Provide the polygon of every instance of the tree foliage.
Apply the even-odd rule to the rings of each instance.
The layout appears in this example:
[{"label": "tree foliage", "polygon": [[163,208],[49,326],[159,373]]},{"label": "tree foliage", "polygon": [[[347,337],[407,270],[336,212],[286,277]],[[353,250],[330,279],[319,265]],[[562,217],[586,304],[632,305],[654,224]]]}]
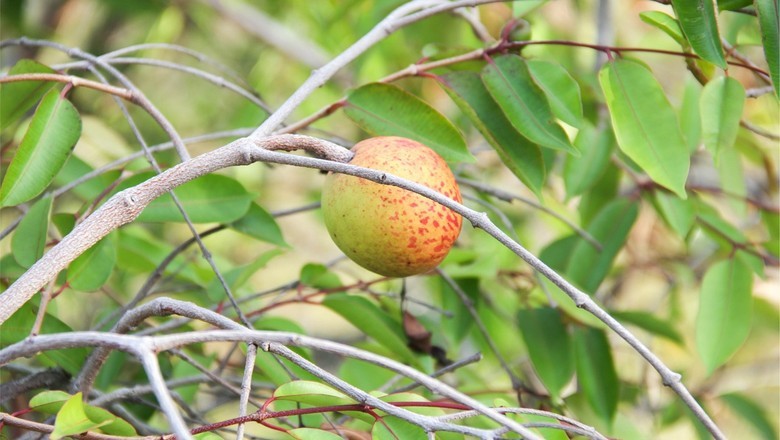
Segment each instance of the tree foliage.
[{"label": "tree foliage", "polygon": [[[778,9],[776,1],[485,1],[137,2],[74,0],[49,4],[3,0],[0,34],[0,140],[3,145],[0,194],[0,427],[9,439],[42,432],[52,438],[175,434],[179,437],[313,439],[346,438],[777,438],[780,220],[778,201]],[[348,146],[375,134],[403,136],[425,143],[445,158],[459,179],[465,203],[440,200],[467,220],[456,246],[436,271],[402,280],[380,278],[342,257],[325,232],[318,204],[324,171],[347,173],[437,197],[408,181],[350,165]]]}]

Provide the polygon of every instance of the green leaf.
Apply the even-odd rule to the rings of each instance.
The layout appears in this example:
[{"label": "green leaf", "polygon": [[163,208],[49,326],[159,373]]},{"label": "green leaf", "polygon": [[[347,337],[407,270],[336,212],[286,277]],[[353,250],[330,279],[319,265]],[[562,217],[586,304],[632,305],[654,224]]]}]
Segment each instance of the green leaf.
[{"label": "green leaf", "polygon": [[777,0],[755,0],[754,4],[757,13],[761,34],[764,51],[776,96],[780,96],[780,12]]},{"label": "green leaf", "polygon": [[752,271],[739,257],[714,263],[707,271],[702,281],[699,309],[696,324],[696,340],[697,348],[707,369],[710,374],[732,356],[746,339],[750,330],[752,310]]},{"label": "green leaf", "polygon": [[756,402],[741,394],[736,393],[732,393],[718,397],[723,401],[737,414],[752,426],[762,439],[767,440],[773,440],[778,438],[778,434],[764,408]]},{"label": "green leaf", "polygon": [[610,310],[610,315],[622,323],[636,326],[654,335],[667,339],[680,345],[684,345],[684,341],[680,333],[674,328],[674,324],[667,320],[663,320],[650,313],[639,311],[618,311]]},{"label": "green leaf", "polygon": [[580,127],[583,117],[582,99],[579,85],[576,81],[561,64],[543,60],[527,60],[526,64],[536,84],[540,86],[547,98],[553,113],[557,118],[574,127]]},{"label": "green leaf", "polygon": [[56,414],[67,400],[71,398],[71,395],[63,391],[57,390],[46,390],[35,395],[29,402],[29,407],[38,412],[51,415]]},{"label": "green leaf", "polygon": [[341,287],[343,285],[337,274],[333,272],[324,265],[320,264],[308,263],[302,267],[299,278],[301,284],[320,289],[329,289]]},{"label": "green leaf", "polygon": [[[92,201],[96,199],[108,188],[112,186],[121,175],[121,170],[113,170],[101,174],[83,182],[71,189],[69,193],[75,194],[83,200],[88,201]],[[71,155],[53,181],[55,185],[64,186],[80,178],[88,173],[93,171],[93,167],[75,155]]]},{"label": "green leaf", "polygon": [[726,62],[721,45],[715,8],[713,0],[671,0],[672,5],[683,32],[695,53],[705,60],[710,62],[723,69],[727,68]]},{"label": "green leaf", "polygon": [[[310,428],[297,428],[286,431],[293,439],[300,440],[341,440],[344,438],[339,435],[326,431],[320,429]],[[220,440],[223,437],[219,437]]]},{"label": "green leaf", "polygon": [[[44,81],[21,81],[16,82],[0,84],[0,95],[4,98],[0,100],[0,133],[8,127],[19,119],[43,97],[46,92],[56,83]],[[8,75],[15,75],[33,73],[55,73],[52,69],[31,59],[21,59],[9,70]]]},{"label": "green leaf", "polygon": [[646,11],[639,14],[641,20],[646,23],[659,29],[671,37],[685,49],[688,45],[688,44],[684,37],[678,21],[673,17],[661,11]]},{"label": "green leaf", "polygon": [[539,197],[545,179],[545,167],[540,148],[515,130],[498,105],[493,99],[477,73],[469,71],[460,71],[447,74],[439,77],[440,83],[453,100],[495,150],[506,167]]},{"label": "green leaf", "polygon": [[680,130],[676,116],[660,85],[646,67],[638,62],[627,60],[618,60],[605,64],[598,76],[606,99],[619,147],[630,158],[634,161],[657,183],[673,191],[682,198],[686,197],[685,186],[690,163],[687,147]]},{"label": "green leaf", "polygon": [[81,134],[81,120],[76,110],[69,101],[60,96],[57,90],[51,90],[44,97],[39,105],[25,134],[8,168],[0,189],[0,206],[13,206],[28,201],[43,192],[66,161]]},{"label": "green leaf", "polygon": [[675,233],[681,238],[685,238],[695,223],[696,215],[695,205],[687,200],[683,200],[675,195],[661,190],[653,191],[653,200],[656,208],[666,222]]},{"label": "green leaf", "polygon": [[231,224],[232,228],[238,231],[258,239],[264,241],[283,247],[291,247],[285,241],[283,237],[282,232],[273,216],[256,203],[252,203],[249,208],[248,212],[242,217]]},{"label": "green leaf", "polygon": [[701,123],[700,101],[702,86],[698,82],[688,77],[686,82],[681,105],[679,111],[680,127],[687,144],[689,154],[693,154],[698,149],[701,139],[702,132]]},{"label": "green leaf", "polygon": [[752,5],[754,0],[717,0],[717,6],[720,11],[729,10],[736,10],[744,8]]},{"label": "green leaf", "polygon": [[611,426],[617,409],[620,385],[615,368],[608,339],[604,330],[583,327],[577,329],[574,333],[574,343],[577,367],[577,381],[580,388],[584,393],[594,412],[604,421],[606,425]]},{"label": "green leaf", "polygon": [[[459,344],[464,340],[474,326],[474,320],[466,306],[453,289],[442,277],[435,277],[436,288],[440,295],[441,304],[444,309],[452,313],[452,317],[447,319],[442,319],[441,326],[441,330],[453,344]],[[479,278],[475,277],[470,277],[462,278],[455,278],[455,282],[466,294],[474,305],[479,304],[480,300],[479,289]]]},{"label": "green leaf", "polygon": [[112,421],[105,419],[97,421],[92,421],[85,411],[85,405],[82,400],[82,393],[79,392],[67,400],[63,405],[57,415],[54,425],[54,429],[50,435],[50,439],[57,440],[64,437],[81,433],[101,427]]},{"label": "green leaf", "polygon": [[394,320],[385,312],[380,309],[373,303],[362,297],[340,293],[328,295],[323,301],[323,305],[336,312],[364,333],[392,352],[401,359],[414,365],[418,364],[416,357],[407,345],[407,341],[399,322]]},{"label": "green leaf", "polygon": [[[250,263],[230,270],[224,274],[224,279],[230,288],[231,292],[235,295],[239,289],[245,285],[252,275],[267,265],[270,260],[283,253],[285,251],[275,248],[261,254]],[[207,288],[207,293],[209,298],[215,301],[219,301],[225,298],[225,290],[220,280],[215,276],[209,284]]]},{"label": "green leaf", "polygon": [[116,247],[116,232],[111,232],[97,243],[74,260],[67,269],[66,279],[70,287],[77,291],[90,292],[95,291],[101,288],[108,280],[114,268],[117,256]]},{"label": "green leaf", "polygon": [[349,383],[363,390],[375,390],[381,387],[395,376],[394,372],[380,366],[352,358],[345,358],[339,367],[338,376]]},{"label": "green leaf", "polygon": [[588,226],[586,231],[602,245],[600,252],[590,243],[584,240],[580,240],[573,249],[566,271],[570,281],[574,282],[587,292],[593,292],[597,289],[608,273],[617,254],[621,250],[638,215],[638,203],[625,198],[619,198],[611,202],[600,211]]},{"label": "green leaf", "polygon": [[401,439],[410,440],[425,440],[429,438],[425,432],[421,427],[394,416],[386,416],[375,422],[371,432],[372,440],[397,440]]},{"label": "green leaf", "polygon": [[716,163],[719,163],[720,153],[726,149],[733,149],[735,143],[746,96],[744,88],[739,81],[729,77],[719,77],[707,83],[703,88],[700,100],[700,108],[702,120],[702,134],[704,144],[714,156]]},{"label": "green leaf", "polygon": [[274,397],[278,400],[285,400],[297,402],[315,406],[348,405],[357,403],[357,402],[341,392],[319,382],[301,380],[297,380],[280,385],[274,392]]},{"label": "green leaf", "polygon": [[521,330],[522,337],[528,349],[529,355],[535,372],[550,393],[554,401],[558,401],[561,397],[560,392],[571,380],[575,367],[571,338],[558,310],[548,307],[520,310],[518,314],[518,323]]},{"label": "green leaf", "polygon": [[11,247],[15,260],[22,266],[28,268],[34,264],[43,254],[48,238],[48,228],[51,216],[51,210],[53,201],[51,197],[45,197],[35,202],[25,215],[17,227],[12,238]]},{"label": "green leaf", "polygon": [[441,114],[425,102],[411,94],[395,86],[381,83],[371,83],[352,91],[347,98],[347,104],[344,108],[345,114],[364,130],[373,135],[395,135],[417,140],[435,151],[449,162],[473,162],[474,158],[469,152],[462,136],[455,126]]},{"label": "green leaf", "polygon": [[571,198],[581,194],[590,189],[603,174],[609,163],[610,158],[615,142],[612,130],[604,128],[597,129],[587,122],[583,122],[575,140],[575,145],[582,153],[582,157],[566,156],[563,174],[567,197]]},{"label": "green leaf", "polygon": [[486,65],[482,72],[482,79],[487,89],[514,127],[527,138],[541,146],[573,153],[577,153],[561,126],[557,123],[543,90],[535,83],[525,61],[518,56],[508,55],[497,58]]}]

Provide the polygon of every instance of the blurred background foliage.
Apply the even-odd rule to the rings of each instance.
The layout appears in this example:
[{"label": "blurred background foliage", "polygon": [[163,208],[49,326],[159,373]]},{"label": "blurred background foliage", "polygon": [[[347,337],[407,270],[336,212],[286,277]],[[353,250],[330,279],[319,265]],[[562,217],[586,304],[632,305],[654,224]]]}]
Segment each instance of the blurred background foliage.
[{"label": "blurred background foliage", "polygon": [[[173,50],[149,48],[127,55],[197,67],[253,90],[268,108],[276,108],[307,78],[316,63],[329,60],[359,38],[401,2],[396,0],[245,1],[1,0],[0,38],[47,39],[97,55],[144,43],[169,43],[192,49],[208,57],[201,59]],[[694,338],[699,282],[715,251],[711,239],[698,232],[684,240],[668,230],[647,195],[622,251],[597,297],[612,312],[642,311],[659,319],[653,332],[632,327],[673,370],[682,372],[685,381],[731,438],[766,438],[777,432],[780,388],[778,373],[780,319],[777,265],[766,267],[766,276],[754,281],[754,311],[751,335],[727,366],[709,376],[696,352]],[[323,226],[317,209],[277,218],[283,238],[275,243],[250,240],[230,229],[204,239],[220,268],[248,268],[249,280],[237,290],[239,298],[303,278],[309,286],[325,288],[375,280],[374,276],[343,260],[330,273],[319,267],[340,256]],[[466,225],[458,245],[443,266],[472,299],[499,351],[535,389],[539,390],[514,311],[545,300],[529,268],[490,237]],[[190,74],[144,63],[119,66],[185,137],[258,126],[267,112],[235,93]],[[303,103],[288,122],[300,119],[344,97],[351,88],[380,79],[424,58],[466,52],[483,46],[466,21],[445,13],[400,30],[362,56]],[[620,405],[611,431],[579,393],[552,404],[619,438],[692,438],[696,430],[676,400],[641,358],[620,341],[611,348],[621,383]],[[62,294],[49,310],[76,331],[89,328],[129,299],[157,264],[155,259],[191,236],[182,223],[135,223],[122,229],[119,240],[124,245],[110,283],[99,292]],[[485,398],[511,396],[511,382],[451,289],[437,277],[418,277],[407,281],[407,295],[453,311],[457,319],[446,319],[438,312],[410,303],[410,309],[433,333],[433,342],[455,359],[480,349],[488,359],[457,373],[458,388]],[[532,38],[593,42],[598,31],[596,1],[558,0],[485,5],[478,9],[484,26],[494,38],[514,16],[528,21]],[[126,118],[107,94],[79,88],[69,95],[83,118],[83,132],[74,156],[96,168],[140,149]],[[528,198],[535,198],[505,167],[437,82],[414,76],[396,83],[447,115],[464,134],[477,162],[456,166],[458,174]],[[237,178],[267,212],[277,212],[317,203],[323,174],[293,167],[254,165],[219,172]],[[466,203],[488,211],[497,224],[508,227],[535,255],[571,231],[567,225],[525,204],[504,202],[466,190],[476,198]],[[310,304],[292,304],[276,308],[258,323],[258,328],[301,330],[309,334],[349,341],[381,352],[386,351],[328,308]],[[182,255],[155,292],[209,306],[224,300],[196,246]],[[670,9],[651,1],[613,1],[610,25],[616,46],[680,50],[677,42],[638,19],[640,11]],[[597,52],[564,46],[540,45],[525,48],[523,56],[559,62],[570,71],[582,88],[585,113],[595,124],[601,95],[597,80]],[[777,201],[778,143],[741,129],[738,140],[748,195],[767,187]],[[702,93],[680,58],[656,53],[631,53],[650,67],[684,120],[689,97]],[[562,175],[563,159],[558,157],[547,179],[542,204],[578,224],[588,219],[587,202],[602,205],[615,196],[595,188],[591,194],[567,199]],[[222,10],[225,4],[244,6],[261,13],[308,45],[305,54],[289,46],[271,44]],[[719,15],[721,34],[751,60],[763,60],[760,33],[749,15],[727,13]],[[315,124],[304,132],[348,145],[368,136],[339,111]],[[770,93],[746,101],[743,117],[765,131],[778,133],[778,100]],[[0,51],[0,67],[5,70],[24,57],[52,66],[72,62],[63,52],[13,45]],[[387,381],[386,373],[334,359],[320,359],[354,383],[370,389]],[[750,241],[767,242],[766,247],[777,256],[777,234],[767,237],[765,229],[743,205],[728,211]],[[141,109],[129,109],[149,145],[169,140]],[[104,386],[115,376],[126,382],[137,380],[139,368],[127,368],[118,354],[102,372]],[[381,281],[371,289],[395,295],[391,298],[378,295],[378,304],[396,314],[400,281]],[[54,213],[83,213],[90,208],[83,199],[70,193],[57,201]],[[7,165],[24,127],[2,134],[3,164]],[[733,68],[729,73],[747,88],[761,86],[749,71]],[[191,145],[193,156],[225,144],[229,137]],[[155,154],[164,169],[178,162],[173,150]],[[0,214],[3,224],[11,223],[20,213],[5,208]],[[126,169],[143,170],[149,165],[140,158]],[[760,422],[749,419],[753,403],[759,406]],[[268,304],[261,298],[246,305],[252,311]],[[707,199],[718,206],[734,203],[714,196]],[[3,256],[10,252],[9,239],[0,243]],[[424,357],[422,368],[432,370],[434,361]],[[227,404],[223,415],[228,418],[233,408]],[[225,353],[202,352],[203,358]]]}]

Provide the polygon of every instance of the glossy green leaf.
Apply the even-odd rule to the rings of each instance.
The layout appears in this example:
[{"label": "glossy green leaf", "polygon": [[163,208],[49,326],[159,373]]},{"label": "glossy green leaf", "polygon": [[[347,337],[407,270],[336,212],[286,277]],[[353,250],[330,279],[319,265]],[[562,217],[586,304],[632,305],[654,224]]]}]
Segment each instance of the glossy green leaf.
[{"label": "glossy green leaf", "polygon": [[577,82],[561,64],[543,60],[527,60],[526,64],[536,84],[540,86],[547,98],[553,113],[557,118],[574,127],[580,127],[583,117],[582,98],[580,88]]},{"label": "glossy green leaf", "polygon": [[753,273],[747,265],[737,258],[720,261],[709,267],[702,280],[698,314],[696,321],[696,343],[698,351],[709,373],[723,364],[733,355],[746,339],[750,330],[752,310],[752,281]]},{"label": "glossy green leaf", "polygon": [[575,139],[575,145],[582,153],[582,157],[566,156],[563,173],[567,196],[571,198],[579,195],[590,189],[603,174],[609,163],[610,158],[615,142],[612,130],[604,128],[598,129],[584,121]]},{"label": "glossy green leaf", "polygon": [[718,77],[707,83],[702,91],[700,103],[702,134],[704,144],[713,154],[717,164],[720,157],[720,153],[726,149],[733,149],[736,140],[746,96],[745,91],[740,82],[730,77]]},{"label": "glossy green leaf", "polygon": [[768,440],[773,440],[778,438],[778,434],[776,429],[773,425],[770,417],[763,406],[740,393],[731,393],[719,397],[719,399],[726,403],[732,410],[754,428],[756,433],[761,439]]},{"label": "glossy green leaf", "polygon": [[654,335],[667,339],[680,345],[684,345],[684,341],[680,333],[678,332],[673,323],[659,318],[653,314],[641,311],[618,311],[610,310],[610,314],[616,319],[622,323],[632,325],[642,329]]},{"label": "glossy green leaf", "polygon": [[395,376],[394,372],[383,367],[363,361],[352,358],[344,358],[339,367],[338,376],[349,383],[363,390],[376,390],[389,381]]},{"label": "glossy green leaf", "polygon": [[115,266],[117,256],[116,247],[116,232],[112,232],[105,237],[74,260],[67,269],[66,279],[70,287],[77,291],[90,292],[95,291],[101,288],[108,280]]},{"label": "glossy green leaf", "polygon": [[283,247],[289,247],[283,237],[281,230],[273,216],[258,204],[252,203],[247,213],[238,220],[232,223],[231,227],[238,231],[258,239],[264,241]]},{"label": "glossy green leaf", "polygon": [[[441,325],[441,330],[454,344],[458,344],[462,342],[473,328],[474,324],[474,319],[466,306],[454,290],[445,280],[440,277],[435,277],[436,289],[440,292],[441,304],[444,309],[452,313],[452,317],[447,319],[443,319]],[[479,286],[479,278],[475,277],[462,277],[455,278],[455,282],[472,302],[472,304],[478,304],[480,301]]]},{"label": "glossy green leaf", "polygon": [[587,231],[602,245],[602,249],[598,250],[591,244],[584,240],[580,240],[573,249],[566,272],[570,281],[578,285],[587,292],[594,293],[608,273],[617,254],[623,247],[630,231],[638,215],[638,203],[625,198],[620,198],[612,201],[601,210],[587,227]]},{"label": "glossy green leaf", "polygon": [[685,238],[695,223],[696,215],[695,205],[689,201],[681,199],[675,195],[661,190],[653,191],[653,199],[655,207],[672,230],[681,238]]},{"label": "glossy green leaf", "polygon": [[449,162],[473,162],[474,158],[468,151],[465,141],[455,126],[440,113],[423,101],[411,94],[393,85],[372,82],[353,91],[347,96],[347,104],[344,108],[345,114],[364,130],[373,135],[392,135],[406,137],[419,141],[432,149]]},{"label": "glossy green leaf", "polygon": [[605,64],[598,76],[606,99],[619,147],[656,182],[674,192],[682,198],[686,197],[685,188],[690,162],[687,146],[682,134],[675,114],[660,85],[649,70],[642,64],[629,60],[618,60]]},{"label": "glossy green leaf", "polygon": [[603,174],[595,183],[592,187],[581,196],[580,202],[577,208],[580,215],[580,220],[581,226],[587,226],[606,204],[610,203],[618,194],[620,180],[623,173],[619,167],[613,166],[608,166]]},{"label": "glossy green leaf", "polygon": [[76,110],[68,100],[61,97],[57,90],[50,90],[41,101],[19,146],[7,170],[0,189],[0,206],[13,206],[27,201],[44,191],[66,161],[81,134],[81,120]]},{"label": "glossy green leaf", "polygon": [[723,69],[727,67],[721,44],[714,2],[710,0],[671,0],[674,11],[678,18],[680,26],[685,36],[695,53],[705,60],[710,62]]},{"label": "glossy green leaf", "polygon": [[46,244],[48,240],[48,228],[51,216],[52,201],[52,197],[45,197],[35,202],[30,208],[15,230],[11,244],[12,253],[16,261],[23,267],[30,267],[43,255]]},{"label": "glossy green leaf", "polygon": [[401,439],[416,440],[426,440],[430,438],[421,427],[394,416],[386,416],[375,422],[371,432],[372,440],[397,440]]},{"label": "glossy green leaf", "polygon": [[[19,119],[43,97],[46,93],[55,83],[43,81],[22,81],[16,82],[0,84],[0,95],[4,98],[0,100],[0,132],[4,130]],[[8,75],[15,75],[33,73],[55,73],[52,69],[31,59],[21,59],[9,70]]]},{"label": "glossy green leaf", "polygon": [[662,31],[668,35],[683,47],[687,47],[688,44],[684,37],[678,21],[673,17],[661,11],[646,11],[639,14],[641,20],[646,23],[651,25]]},{"label": "glossy green leaf", "polygon": [[526,63],[523,59],[515,55],[508,55],[497,58],[486,65],[482,72],[482,79],[487,89],[517,131],[540,146],[564,151],[577,154],[566,133],[557,122],[543,90],[535,83]]},{"label": "glossy green leaf", "polygon": [[460,71],[446,74],[439,78],[441,85],[453,100],[495,150],[507,168],[538,196],[546,177],[545,167],[539,146],[530,141],[522,135],[514,128],[490,94],[477,73],[469,71]]},{"label": "glossy green leaf", "polygon": [[[174,192],[193,223],[230,223],[243,217],[249,210],[254,195],[246,191],[242,184],[230,177],[217,174],[209,174],[186,183],[174,189]],[[143,222],[184,222],[182,215],[169,194],[164,194],[149,204],[142,212],[137,220]],[[129,179],[117,188],[117,191],[136,185],[152,177],[154,174],[144,173]]]},{"label": "glossy green leaf", "polygon": [[288,400],[315,406],[344,405],[358,403],[341,392],[334,389],[327,385],[318,382],[301,380],[297,380],[283,384],[274,391],[274,397],[278,400]]},{"label": "glossy green leaf", "polygon": [[611,348],[604,330],[583,327],[575,330],[574,335],[574,344],[576,356],[576,362],[577,380],[579,387],[584,393],[593,410],[608,426],[612,425],[617,408],[620,386],[611,352]]},{"label": "glossy green leaf", "polygon": [[416,357],[407,345],[407,341],[402,329],[400,322],[396,321],[373,303],[365,298],[359,296],[343,294],[330,294],[323,300],[322,304],[340,315],[361,331],[389,350],[401,359],[414,365],[418,363]]},{"label": "glossy green leaf", "polygon": [[[286,433],[296,440],[343,440],[341,436],[324,430],[311,428],[298,428],[287,430]],[[222,437],[219,437],[220,440]]]},{"label": "glossy green leaf", "polygon": [[754,4],[757,13],[761,34],[764,51],[776,96],[780,96],[780,7],[777,0],[755,0]]},{"label": "glossy green leaf", "polygon": [[67,400],[71,398],[71,395],[63,391],[57,390],[46,390],[35,395],[29,402],[29,407],[35,411],[51,415],[56,414]]},{"label": "glossy green leaf", "polygon": [[63,405],[57,415],[54,425],[54,429],[50,435],[50,439],[55,440],[68,436],[77,434],[98,428],[109,423],[110,419],[96,420],[92,420],[85,411],[85,405],[82,400],[82,394],[79,392],[68,399]]},{"label": "glossy green leaf", "polygon": [[560,398],[560,392],[570,381],[574,373],[575,368],[574,355],[570,336],[558,310],[546,307],[545,308],[523,309],[518,312],[518,324],[535,372],[550,393],[555,402]]}]

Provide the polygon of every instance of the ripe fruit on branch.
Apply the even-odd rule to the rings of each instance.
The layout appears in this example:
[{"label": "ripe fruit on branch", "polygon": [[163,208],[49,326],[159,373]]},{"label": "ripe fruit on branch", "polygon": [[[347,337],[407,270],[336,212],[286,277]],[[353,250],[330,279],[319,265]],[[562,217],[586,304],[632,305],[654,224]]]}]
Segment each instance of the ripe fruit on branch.
[{"label": "ripe fruit on branch", "polygon": [[[327,176],[322,195],[322,208],[326,227],[337,246],[351,259],[365,268],[379,274],[392,277],[403,277],[426,272],[434,268],[444,259],[461,231],[462,217],[439,203],[412,192],[393,186],[379,184],[353,176],[332,173]],[[456,201],[461,202],[461,195],[454,177],[445,161],[431,149],[414,140],[398,137],[377,137],[362,141],[353,147],[354,156],[350,164],[375,169],[422,184]]]}]

